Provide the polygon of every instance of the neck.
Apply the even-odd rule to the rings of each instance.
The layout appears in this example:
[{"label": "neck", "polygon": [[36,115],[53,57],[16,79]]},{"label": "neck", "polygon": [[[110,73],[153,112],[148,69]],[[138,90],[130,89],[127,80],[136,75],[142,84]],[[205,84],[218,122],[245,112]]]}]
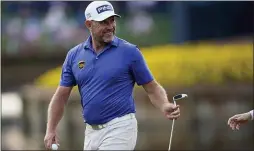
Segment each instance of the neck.
[{"label": "neck", "polygon": [[103,51],[103,49],[106,45],[106,43],[97,41],[93,38],[92,39],[92,43],[93,49],[94,49],[96,53],[99,53],[102,49]]}]

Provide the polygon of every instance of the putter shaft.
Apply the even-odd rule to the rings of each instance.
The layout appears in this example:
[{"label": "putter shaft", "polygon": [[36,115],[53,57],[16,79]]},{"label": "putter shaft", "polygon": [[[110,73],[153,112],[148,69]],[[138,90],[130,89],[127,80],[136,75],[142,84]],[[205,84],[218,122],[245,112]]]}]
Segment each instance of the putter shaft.
[{"label": "putter shaft", "polygon": [[[173,119],[171,130],[170,139],[169,144],[168,151],[170,151],[171,147],[171,145],[173,134],[174,127],[175,119]],[[175,106],[176,104],[175,99],[174,101]]]}]

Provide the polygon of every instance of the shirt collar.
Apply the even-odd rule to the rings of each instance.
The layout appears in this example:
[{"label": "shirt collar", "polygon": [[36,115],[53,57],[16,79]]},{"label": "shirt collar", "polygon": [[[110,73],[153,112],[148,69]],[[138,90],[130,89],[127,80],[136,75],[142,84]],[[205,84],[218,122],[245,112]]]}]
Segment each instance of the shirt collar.
[{"label": "shirt collar", "polygon": [[[91,34],[84,43],[84,48],[90,48],[91,49],[92,48],[91,41],[92,39]],[[112,45],[116,47],[118,46],[118,39],[115,35],[113,39],[110,43],[110,45]]]}]

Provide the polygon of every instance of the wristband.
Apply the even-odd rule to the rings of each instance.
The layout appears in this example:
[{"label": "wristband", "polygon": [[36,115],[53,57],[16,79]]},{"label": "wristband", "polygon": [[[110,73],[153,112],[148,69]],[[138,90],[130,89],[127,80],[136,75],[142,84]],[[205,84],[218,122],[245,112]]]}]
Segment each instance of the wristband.
[{"label": "wristband", "polygon": [[251,120],[254,120],[254,110],[252,110],[248,112],[251,114]]}]

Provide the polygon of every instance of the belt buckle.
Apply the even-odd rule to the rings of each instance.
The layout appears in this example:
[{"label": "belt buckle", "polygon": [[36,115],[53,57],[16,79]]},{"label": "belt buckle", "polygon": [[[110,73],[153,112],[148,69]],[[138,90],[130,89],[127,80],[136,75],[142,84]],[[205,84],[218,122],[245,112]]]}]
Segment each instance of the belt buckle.
[{"label": "belt buckle", "polygon": [[97,125],[99,129],[101,129],[107,127],[107,124],[99,124],[101,125]]},{"label": "belt buckle", "polygon": [[103,125],[98,125],[99,130],[100,129],[104,128]]}]

